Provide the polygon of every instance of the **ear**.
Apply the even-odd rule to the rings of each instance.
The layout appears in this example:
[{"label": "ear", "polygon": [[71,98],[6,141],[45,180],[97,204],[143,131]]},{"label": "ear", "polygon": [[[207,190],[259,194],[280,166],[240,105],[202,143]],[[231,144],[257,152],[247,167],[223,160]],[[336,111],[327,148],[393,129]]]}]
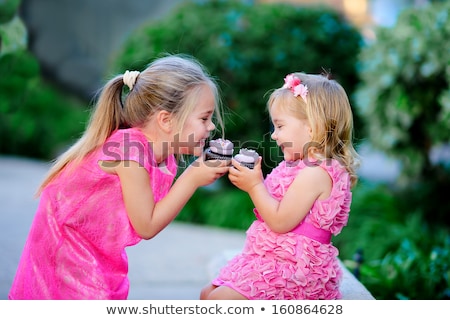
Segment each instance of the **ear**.
[{"label": "ear", "polygon": [[311,139],[312,137],[312,130],[311,126],[308,125],[308,130],[307,128],[309,136]]},{"label": "ear", "polygon": [[157,122],[159,126],[164,132],[168,133],[172,131],[173,127],[173,118],[171,113],[167,111],[163,110],[162,110],[157,113],[156,118]]},{"label": "ear", "polygon": [[312,137],[312,130],[311,126],[308,121],[306,121],[304,122],[306,131],[308,134],[311,139]]}]

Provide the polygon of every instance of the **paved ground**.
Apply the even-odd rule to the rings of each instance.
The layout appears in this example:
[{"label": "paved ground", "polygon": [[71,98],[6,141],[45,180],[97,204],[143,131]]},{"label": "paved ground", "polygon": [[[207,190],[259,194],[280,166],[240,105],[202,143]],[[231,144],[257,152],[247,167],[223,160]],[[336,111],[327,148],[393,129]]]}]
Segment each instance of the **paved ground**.
[{"label": "paved ground", "polygon": [[[153,239],[146,241],[142,241],[137,245],[128,249],[130,288],[129,299],[168,300],[193,300],[198,299],[200,290],[208,281],[219,266],[237,250],[241,249],[245,236],[244,232],[174,222]],[[33,196],[35,190],[48,168],[48,164],[34,160],[2,156],[0,160],[0,256],[2,260],[0,267],[0,300],[6,299],[38,202]],[[373,299],[368,291],[347,271],[342,290],[346,299]]]}]

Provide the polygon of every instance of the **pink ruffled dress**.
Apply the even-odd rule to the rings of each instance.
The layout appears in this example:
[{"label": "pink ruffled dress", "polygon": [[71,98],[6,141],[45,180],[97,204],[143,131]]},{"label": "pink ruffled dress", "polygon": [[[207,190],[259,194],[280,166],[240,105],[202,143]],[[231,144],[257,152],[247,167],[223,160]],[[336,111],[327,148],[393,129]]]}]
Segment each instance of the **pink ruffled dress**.
[{"label": "pink ruffled dress", "polygon": [[[352,195],[350,189],[350,178],[348,172],[335,160],[323,162],[319,165],[327,171],[332,179],[333,185],[330,197],[324,200],[317,200],[304,220],[292,231],[282,234],[271,231],[255,209],[256,219],[248,229],[243,251],[228,262],[220,271],[218,276],[213,280],[213,284],[219,286],[229,286],[249,299],[271,300],[336,299],[341,298],[339,288],[342,272],[337,258],[339,250],[330,243],[331,235],[337,235],[347,223]],[[298,173],[306,166],[303,161],[288,163],[283,161],[265,178],[265,185],[271,195],[277,200],[281,200]]]},{"label": "pink ruffled dress", "polygon": [[126,299],[129,291],[128,268],[128,260],[125,248],[136,244],[142,239],[132,227],[125,208],[118,176],[106,173],[99,168],[98,160],[129,160],[136,161],[147,170],[153,187],[154,200],[158,201],[165,196],[171,186],[177,170],[176,159],[172,156],[166,160],[166,171],[159,168],[156,163],[149,143],[143,134],[137,129],[123,129],[113,133],[103,146],[84,159],[78,166],[72,168],[68,167],[44,190],[9,294],[9,299],[63,299],[67,300],[84,299]]}]

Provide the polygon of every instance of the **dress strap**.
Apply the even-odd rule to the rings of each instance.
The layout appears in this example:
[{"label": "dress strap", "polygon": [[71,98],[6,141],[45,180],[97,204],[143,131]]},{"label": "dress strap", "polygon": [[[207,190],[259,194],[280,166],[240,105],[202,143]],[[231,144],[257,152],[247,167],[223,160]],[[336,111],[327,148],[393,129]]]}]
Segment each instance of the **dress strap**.
[{"label": "dress strap", "polygon": [[289,232],[293,232],[297,234],[306,236],[307,237],[320,242],[324,244],[329,244],[331,240],[332,235],[330,231],[315,227],[314,225],[305,221]]}]

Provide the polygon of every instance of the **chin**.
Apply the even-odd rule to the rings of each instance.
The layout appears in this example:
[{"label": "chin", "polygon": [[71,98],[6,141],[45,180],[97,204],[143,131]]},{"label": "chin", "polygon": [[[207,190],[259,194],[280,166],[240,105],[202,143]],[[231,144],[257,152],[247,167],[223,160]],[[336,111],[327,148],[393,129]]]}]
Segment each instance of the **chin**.
[{"label": "chin", "polygon": [[287,162],[294,162],[300,160],[300,158],[298,157],[294,157],[290,155],[284,155],[284,160]]},{"label": "chin", "polygon": [[192,149],[187,152],[191,155],[195,156],[197,157],[202,155],[203,153],[203,148],[197,148],[197,147]]},{"label": "chin", "polygon": [[203,148],[197,147],[183,147],[182,149],[181,147],[178,154],[189,155],[195,156],[199,156],[202,155],[203,151]]}]

